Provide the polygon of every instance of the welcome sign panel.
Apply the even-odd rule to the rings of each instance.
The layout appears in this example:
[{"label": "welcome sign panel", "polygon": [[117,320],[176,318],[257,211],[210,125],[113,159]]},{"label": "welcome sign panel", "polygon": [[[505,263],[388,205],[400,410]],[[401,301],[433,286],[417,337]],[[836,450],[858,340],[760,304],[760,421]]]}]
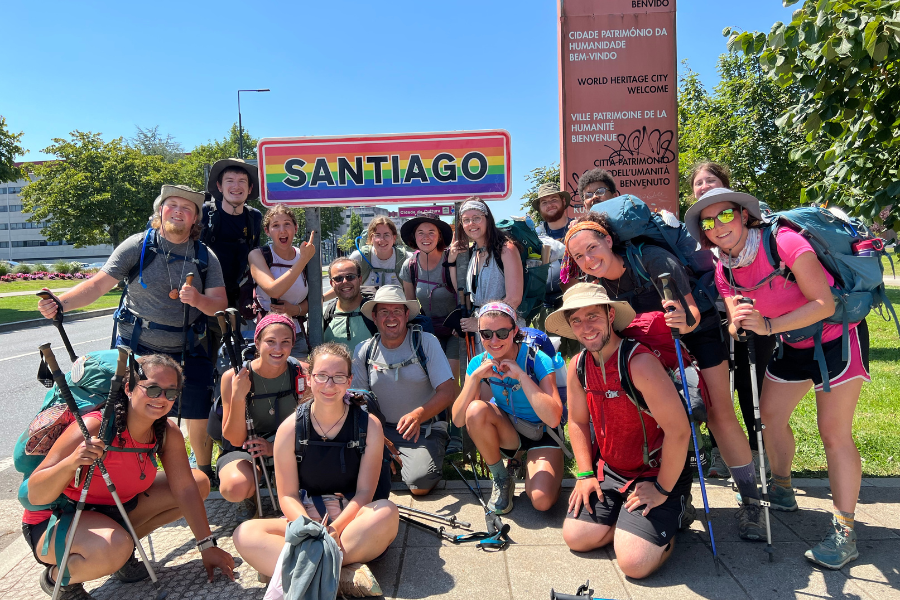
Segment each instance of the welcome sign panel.
[{"label": "welcome sign panel", "polygon": [[503,130],[430,133],[281,138],[260,139],[258,150],[262,203],[268,207],[280,203],[300,207],[355,206],[462,200],[475,195],[487,200],[508,198],[511,190],[510,135]]}]

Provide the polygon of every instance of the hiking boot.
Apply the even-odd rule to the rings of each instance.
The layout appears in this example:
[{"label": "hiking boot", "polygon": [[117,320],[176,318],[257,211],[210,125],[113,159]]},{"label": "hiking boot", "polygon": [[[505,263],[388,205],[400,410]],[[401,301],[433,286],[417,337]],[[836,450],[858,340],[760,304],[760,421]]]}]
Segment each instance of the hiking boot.
[{"label": "hiking boot", "polygon": [[[752,458],[757,476],[759,472],[759,452],[756,450],[752,450]],[[765,471],[767,479],[771,477],[771,467],[769,463],[768,457],[766,455],[765,464]]]},{"label": "hiking boot", "polygon": [[[82,583],[73,584],[60,586],[60,592],[57,600],[94,600],[94,597],[89,594],[84,588]],[[43,591],[52,597],[55,584],[50,575],[52,566],[48,566],[43,572],[40,577],[40,586]]]},{"label": "hiking boot", "polygon": [[805,552],[805,557],[814,563],[829,569],[837,570],[859,557],[856,541],[856,534],[853,529],[839,525],[833,517],[831,526],[832,530],[824,540],[811,549]]},{"label": "hiking boot", "polygon": [[515,484],[515,480],[511,477],[507,477],[499,482],[493,479],[493,488],[491,497],[487,505],[490,510],[499,515],[505,514],[509,512],[513,509],[513,499]]},{"label": "hiking boot", "polygon": [[[767,490],[771,509],[784,512],[793,512],[798,510],[798,506],[793,488],[789,490],[775,484],[769,479]],[[735,492],[735,497],[739,505],[743,505],[742,498],[740,492],[736,490],[736,486],[734,486]]]},{"label": "hiking boot", "polygon": [[726,478],[730,476],[730,473],[718,448],[718,447],[712,449],[711,455],[710,466],[707,473],[707,477],[712,478]]},{"label": "hiking boot", "polygon": [[242,522],[255,518],[258,514],[255,493],[254,495],[235,504],[235,509],[237,514],[238,520]]},{"label": "hiking boot", "polygon": [[748,501],[739,508],[735,516],[739,522],[739,538],[751,541],[766,541],[766,536],[765,525],[761,522],[762,518],[762,509],[758,499],[748,498]]},{"label": "hiking boot", "polygon": [[120,581],[124,583],[133,583],[141,581],[149,577],[148,571],[143,563],[138,559],[133,551],[131,556],[122,568],[115,572],[112,576]]},{"label": "hiking boot", "polygon": [[360,563],[354,563],[340,567],[340,572],[338,590],[338,595],[356,598],[363,597],[373,597],[382,595],[382,591],[376,579],[367,565]]},{"label": "hiking boot", "polygon": [[696,509],[692,502],[692,495],[689,491],[685,499],[684,509],[681,515],[679,530],[685,530],[689,528],[692,523],[696,520]]}]

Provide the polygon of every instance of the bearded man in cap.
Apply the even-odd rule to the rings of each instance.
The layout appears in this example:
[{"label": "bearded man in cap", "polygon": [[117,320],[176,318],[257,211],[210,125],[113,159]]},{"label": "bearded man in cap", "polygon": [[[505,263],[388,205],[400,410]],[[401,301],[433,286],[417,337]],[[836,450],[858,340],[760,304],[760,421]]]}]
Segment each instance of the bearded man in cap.
[{"label": "bearded man in cap", "polygon": [[[211,477],[211,444],[205,430],[210,409],[213,365],[202,342],[206,337],[206,318],[227,307],[225,285],[219,260],[199,240],[201,211],[205,197],[203,193],[181,185],[164,185],[155,201],[150,229],[132,235],[118,246],[98,273],[60,296],[41,300],[37,305],[43,316],[51,320],[60,308],[65,313],[91,304],[124,280],[129,284],[121,306],[114,316],[117,328],[113,345],[125,344],[139,355],[166,353],[183,364],[184,384],[181,398],[170,406],[172,416],[184,417],[187,423],[189,438],[200,470]],[[189,273],[195,274],[190,285],[186,280]],[[184,329],[185,310],[187,314],[188,329]],[[168,405],[164,396],[160,396],[160,403]]]}]

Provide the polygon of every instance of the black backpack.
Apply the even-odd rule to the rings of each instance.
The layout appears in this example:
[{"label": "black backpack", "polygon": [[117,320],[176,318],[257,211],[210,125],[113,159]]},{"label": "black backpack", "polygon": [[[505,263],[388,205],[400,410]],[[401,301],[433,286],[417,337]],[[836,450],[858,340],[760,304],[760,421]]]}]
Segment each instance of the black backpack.
[{"label": "black backpack", "polygon": [[[216,242],[215,233],[219,226],[221,209],[218,205],[217,201],[213,199],[204,203],[202,214],[202,223],[201,240],[208,245]],[[245,216],[248,236],[245,240],[250,250],[256,248],[259,244],[262,231],[262,215],[260,211],[246,203],[242,212]]]}]

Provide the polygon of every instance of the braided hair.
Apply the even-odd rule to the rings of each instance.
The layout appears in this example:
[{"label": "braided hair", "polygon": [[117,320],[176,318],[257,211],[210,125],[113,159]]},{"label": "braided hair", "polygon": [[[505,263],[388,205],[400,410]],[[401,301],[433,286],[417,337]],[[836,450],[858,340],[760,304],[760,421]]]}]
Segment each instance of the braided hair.
[{"label": "braided hair", "polygon": [[[153,368],[167,368],[175,371],[177,378],[177,388],[180,392],[183,388],[183,375],[179,364],[168,355],[160,354],[152,354],[137,358],[137,375],[133,380],[145,379],[144,373]],[[128,396],[120,394],[115,405],[115,418],[114,422],[115,436],[124,448],[125,443],[124,433],[127,429],[127,415],[130,404]],[[163,416],[153,422],[152,429],[157,446],[155,451],[161,454],[161,446],[167,424],[168,416]]]}]

